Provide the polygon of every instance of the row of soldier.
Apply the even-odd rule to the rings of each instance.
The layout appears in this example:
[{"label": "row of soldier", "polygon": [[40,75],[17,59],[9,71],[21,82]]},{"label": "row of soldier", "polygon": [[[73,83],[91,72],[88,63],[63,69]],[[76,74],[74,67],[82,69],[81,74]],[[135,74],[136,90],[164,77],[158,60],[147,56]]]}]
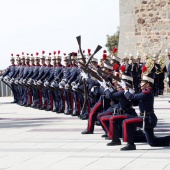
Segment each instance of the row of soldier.
[{"label": "row of soldier", "polygon": [[[65,113],[68,114],[79,115],[80,109],[78,103],[82,104],[84,99],[82,94],[80,94],[75,91],[75,87],[77,86],[75,82],[79,79],[81,71],[79,66],[80,55],[77,56],[76,53],[70,53],[69,56],[64,55],[63,59],[65,67],[61,63],[62,59],[59,51],[57,55],[55,51],[52,57],[50,53],[46,59],[43,50],[41,58],[37,52],[35,58],[33,55],[24,57],[24,53],[22,53],[22,56],[17,55],[16,61],[18,65],[15,65],[15,60],[12,53],[11,60],[11,65],[3,75],[4,79],[10,86],[13,92],[14,96],[14,102],[24,106],[31,106],[35,108],[41,109],[52,110],[59,113],[64,111],[65,101],[66,101],[67,108],[65,109]],[[132,78],[132,84],[134,89],[136,93],[140,91],[140,83],[142,72],[142,66],[146,63],[141,63],[139,55],[135,60],[132,56],[128,58],[127,57],[123,58],[120,64],[121,59],[113,55],[110,57],[108,57],[104,49],[100,65],[99,67],[97,58],[93,58],[91,62],[92,69],[96,70],[105,66],[108,68],[110,67],[109,72],[113,72],[114,75],[118,76],[123,73]],[[165,63],[159,64],[160,58],[153,57],[154,64],[152,70],[153,78],[155,79],[154,84],[154,96],[162,95],[164,90],[164,80],[167,71]],[[88,85],[90,90],[88,93],[96,99],[98,98],[98,90],[90,85]],[[94,102],[90,98],[90,106],[94,106]],[[86,113],[81,113],[87,115],[83,117],[86,118],[88,114]],[[81,102],[78,102],[77,98],[81,99]],[[90,49],[87,56],[90,56]],[[70,89],[71,84],[74,90]],[[53,63],[53,67],[51,64],[51,59]],[[74,106],[74,112],[73,109],[73,104]],[[72,102],[74,100],[75,104]]]},{"label": "row of soldier", "polygon": [[[86,134],[93,134],[95,121],[102,126],[106,134],[105,133],[106,138],[112,139],[112,141],[109,145],[116,145],[120,144],[119,138],[121,130],[120,126],[123,120],[134,117],[138,116],[137,115],[133,108],[133,105],[138,105],[141,107],[139,103],[129,102],[124,94],[131,86],[134,90],[130,89],[130,94],[141,93],[146,95],[150,95],[150,90],[148,94],[148,89],[153,88],[148,86],[154,85],[154,90],[152,90],[155,96],[159,94],[163,94],[163,87],[159,86],[160,80],[164,78],[166,71],[165,62],[161,66],[157,61],[161,60],[155,57],[147,59],[146,63],[141,63],[139,57],[137,62],[133,62],[135,61],[133,57],[129,57],[129,63],[126,57],[120,65],[120,58],[119,58],[111,54],[111,59],[108,58],[105,51],[101,60],[102,64],[99,66],[96,58],[92,59],[87,68],[83,63],[83,58],[80,54],[70,53],[68,56],[64,55],[63,59],[65,63],[65,67],[61,65],[61,60],[60,51],[56,56],[56,51],[51,58],[51,54],[45,58],[44,54],[39,58],[37,52],[35,57],[23,56],[20,58],[18,55],[16,59],[18,65],[14,66],[14,57],[11,58],[11,65],[3,75],[3,81],[12,88],[14,96],[14,102],[24,106],[29,106],[43,110],[44,109],[47,111],[53,110],[54,112],[61,113],[70,114],[74,116],[78,116],[82,119],[88,119],[88,126],[86,130],[81,133]],[[149,115],[154,115],[152,99],[152,95],[147,102],[148,106],[142,106],[143,111],[140,113],[145,112]],[[127,150],[136,149],[136,148],[131,138],[129,138],[132,142],[127,143],[129,144],[122,150]],[[169,146],[169,136],[161,144],[163,145]],[[148,132],[145,127],[146,134],[153,137],[153,132]],[[160,146],[160,143],[154,144],[153,138],[150,142],[154,146]],[[118,127],[112,124],[117,120]],[[90,56],[90,50],[88,50],[88,56]],[[108,122],[110,122],[110,126],[108,129]],[[53,62],[53,67],[51,64],[51,59]],[[119,115],[116,120],[115,115]],[[158,79],[159,84],[155,82]],[[164,77],[160,76],[161,72]]]}]

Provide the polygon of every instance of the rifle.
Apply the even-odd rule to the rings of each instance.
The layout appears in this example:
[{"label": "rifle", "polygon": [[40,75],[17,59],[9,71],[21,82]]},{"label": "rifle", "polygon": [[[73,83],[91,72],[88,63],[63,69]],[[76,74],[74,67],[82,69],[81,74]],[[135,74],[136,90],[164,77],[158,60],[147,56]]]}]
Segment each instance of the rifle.
[{"label": "rifle", "polygon": [[[79,50],[83,60],[83,62],[85,66],[86,67],[82,67],[82,70],[87,73],[89,73],[88,66],[88,65],[92,59],[93,57],[102,47],[98,45],[98,46],[93,54],[89,59],[86,65],[86,61],[85,58],[82,52],[81,45],[81,36],[77,36],[79,37],[76,37],[79,47]],[[88,96],[87,93],[87,89],[85,80],[83,81],[84,91],[84,105],[83,103],[82,111],[86,111],[87,109],[87,100]],[[101,79],[97,74],[97,73],[91,71],[90,74],[93,74],[93,78],[95,76],[97,78],[101,80]]]},{"label": "rifle", "polygon": [[3,80],[0,80],[6,85],[13,91],[11,86]]}]

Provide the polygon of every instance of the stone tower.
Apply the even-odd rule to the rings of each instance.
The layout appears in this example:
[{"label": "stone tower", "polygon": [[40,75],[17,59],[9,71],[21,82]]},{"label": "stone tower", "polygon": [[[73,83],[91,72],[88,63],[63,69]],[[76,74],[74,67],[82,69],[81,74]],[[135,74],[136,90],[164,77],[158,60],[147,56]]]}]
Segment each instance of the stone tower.
[{"label": "stone tower", "polygon": [[144,53],[150,54],[152,55],[159,52],[161,49],[162,54],[165,54],[165,49],[169,49],[170,52],[170,0],[119,0],[120,2],[120,35],[119,48],[119,52],[118,57],[123,58],[126,52],[127,54],[131,53],[135,57],[138,51],[141,55],[141,57],[142,57]]}]

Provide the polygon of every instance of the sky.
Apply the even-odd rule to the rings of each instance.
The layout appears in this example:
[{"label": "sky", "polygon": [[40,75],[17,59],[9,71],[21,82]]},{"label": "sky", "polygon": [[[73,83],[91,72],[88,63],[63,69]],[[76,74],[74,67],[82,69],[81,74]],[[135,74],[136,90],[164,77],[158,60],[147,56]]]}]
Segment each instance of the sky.
[{"label": "sky", "polygon": [[81,35],[82,43],[82,49],[86,51],[86,53],[88,48],[93,52],[98,45],[100,45],[104,48],[94,57],[100,58],[102,55],[102,51],[106,49],[105,45],[107,39],[106,35],[112,35],[116,32],[119,25],[119,0],[5,0],[1,1],[0,8],[0,69],[5,69],[10,63],[11,52],[16,56],[16,54],[21,54],[22,52],[31,54],[31,53],[35,54],[37,52],[41,53],[43,49],[46,53],[47,56],[50,52],[61,50],[61,54],[65,53],[76,52],[78,51],[78,45],[76,39],[77,36]]}]

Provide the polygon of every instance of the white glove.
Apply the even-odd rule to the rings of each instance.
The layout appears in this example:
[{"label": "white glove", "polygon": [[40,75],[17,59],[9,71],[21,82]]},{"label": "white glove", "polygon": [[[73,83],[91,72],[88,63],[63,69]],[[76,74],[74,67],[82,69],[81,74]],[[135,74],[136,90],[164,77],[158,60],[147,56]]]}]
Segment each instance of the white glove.
[{"label": "white glove", "polygon": [[91,90],[91,92],[94,92],[94,87],[92,87]]},{"label": "white glove", "polygon": [[113,92],[113,88],[109,87],[109,91],[112,92]]},{"label": "white glove", "polygon": [[64,86],[62,80],[59,84],[59,88],[62,89],[65,85],[64,83]]},{"label": "white glove", "polygon": [[65,87],[65,89],[69,89],[69,84],[66,84]]},{"label": "white glove", "polygon": [[107,88],[106,83],[105,81],[101,82],[102,81],[99,81],[100,85],[104,87],[105,88]]},{"label": "white glove", "polygon": [[10,84],[14,83],[14,79],[15,80],[13,77],[10,81]]},{"label": "white glove", "polygon": [[41,85],[42,83],[42,81],[40,79],[37,83],[37,85]]},{"label": "white glove", "polygon": [[122,81],[117,83],[124,89],[126,88],[126,83],[122,80],[120,80]]},{"label": "white glove", "polygon": [[136,92],[131,88],[130,87],[129,91],[132,95],[133,94]]},{"label": "white glove", "polygon": [[33,84],[36,85],[37,85],[37,81],[35,80],[33,80]]},{"label": "white glove", "polygon": [[71,86],[75,86],[77,84],[73,81],[71,84]]},{"label": "white glove", "polygon": [[63,82],[67,83],[67,79],[62,79],[61,82]]},{"label": "white glove", "polygon": [[81,74],[83,81],[85,78],[85,81],[88,77],[88,75],[86,73],[82,72]]},{"label": "white glove", "polygon": [[64,87],[66,85],[66,81],[62,80],[59,84],[61,84],[59,85]]},{"label": "white glove", "polygon": [[14,80],[16,81],[13,83],[18,84],[18,80]]},{"label": "white glove", "polygon": [[72,90],[75,91],[78,87],[77,83],[76,85],[72,87]]},{"label": "white glove", "polygon": [[53,87],[54,87],[55,83],[54,81],[53,81],[50,86]]},{"label": "white glove", "polygon": [[22,80],[23,79],[19,80],[19,82],[18,83],[22,85]]},{"label": "white glove", "polygon": [[4,79],[5,82],[8,82],[10,78],[7,76],[5,76]]},{"label": "white glove", "polygon": [[49,83],[47,80],[44,84],[45,88],[46,87],[50,84]]},{"label": "white glove", "polygon": [[26,79],[23,79],[22,83],[25,84],[26,84]]},{"label": "white glove", "polygon": [[166,78],[167,82],[169,82],[169,77]]}]

